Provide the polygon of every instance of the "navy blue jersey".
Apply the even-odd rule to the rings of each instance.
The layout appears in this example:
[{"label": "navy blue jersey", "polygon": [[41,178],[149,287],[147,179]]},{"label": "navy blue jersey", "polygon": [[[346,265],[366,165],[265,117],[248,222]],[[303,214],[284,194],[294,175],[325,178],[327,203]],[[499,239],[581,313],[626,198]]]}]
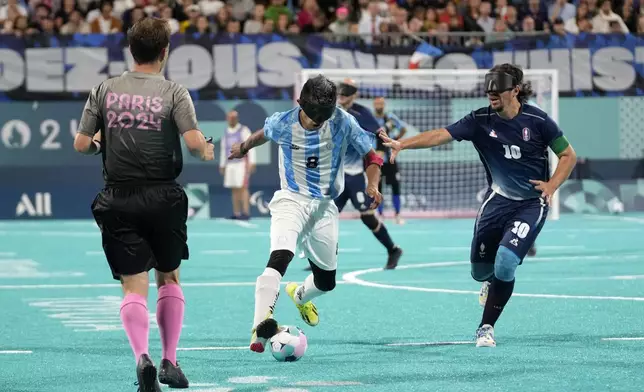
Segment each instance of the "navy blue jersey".
[{"label": "navy blue jersey", "polygon": [[477,150],[481,160],[485,167],[489,186],[496,193],[513,200],[525,200],[540,197],[541,193],[528,180],[549,180],[550,172],[548,157],[548,147],[554,140],[563,135],[561,129],[545,112],[531,105],[523,104],[519,113],[515,118],[508,120],[501,117],[489,107],[481,108],[473,112],[446,128],[453,138],[458,141],[466,140],[471,141]]},{"label": "navy blue jersey", "polygon": [[[376,148],[376,141],[378,130],[380,126],[377,120],[368,108],[359,104],[355,103],[346,111],[356,119],[359,126],[369,134],[369,137],[372,142],[372,147]],[[345,163],[345,173],[349,175],[354,175],[362,173],[364,170],[363,154],[359,154],[351,145],[347,147]]]}]

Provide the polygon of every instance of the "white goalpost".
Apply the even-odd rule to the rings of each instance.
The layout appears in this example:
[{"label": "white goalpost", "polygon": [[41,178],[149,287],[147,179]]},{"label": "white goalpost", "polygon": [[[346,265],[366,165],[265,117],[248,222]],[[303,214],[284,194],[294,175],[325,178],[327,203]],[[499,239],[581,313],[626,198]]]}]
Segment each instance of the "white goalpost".
[{"label": "white goalpost", "polygon": [[[444,127],[458,120],[473,110],[489,104],[483,89],[485,70],[450,70],[428,69],[413,70],[397,69],[304,69],[296,75],[294,98],[298,98],[302,86],[309,78],[322,74],[337,83],[346,78],[354,79],[358,85],[358,102],[373,110],[373,98],[385,97],[385,111],[396,114],[406,125],[406,138],[424,131]],[[486,172],[477,152],[470,142],[452,142],[447,145],[425,150],[407,150],[397,158],[400,172],[402,216],[410,218],[427,218],[438,217],[451,218],[476,216],[484,192],[487,188]],[[549,114],[554,121],[558,123],[558,70],[524,70],[524,79],[531,82],[535,93],[530,103],[536,105]],[[391,216],[391,192],[387,184],[382,184],[386,216]],[[552,201],[549,219],[559,219],[559,197],[558,192]],[[549,150],[551,171],[556,167],[557,157]],[[354,216],[355,212],[348,205],[344,217]]]}]

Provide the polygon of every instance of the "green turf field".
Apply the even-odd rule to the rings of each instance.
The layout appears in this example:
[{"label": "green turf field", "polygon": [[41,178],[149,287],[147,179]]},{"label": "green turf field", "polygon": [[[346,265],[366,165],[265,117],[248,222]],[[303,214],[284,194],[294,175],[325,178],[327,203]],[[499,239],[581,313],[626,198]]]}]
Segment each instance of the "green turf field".
[{"label": "green turf field", "polygon": [[[473,220],[413,220],[400,227],[388,222],[391,235],[406,250],[398,270],[384,272],[385,252],[359,221],[342,221],[337,290],[317,300],[321,321],[315,329],[304,324],[286,294],[279,299],[276,316],[280,323],[301,326],[310,339],[307,355],[297,363],[277,363],[268,352],[261,355],[248,351],[256,277],[264,269],[268,254],[268,220],[256,220],[244,225],[225,221],[192,221],[189,230],[192,259],[184,264],[182,276],[187,303],[179,360],[191,383],[191,391],[402,391],[642,391],[644,377],[644,217],[632,215],[620,217],[563,216],[561,220],[548,222],[538,242],[539,254],[520,267],[514,295],[496,329],[497,349],[478,349],[471,343],[482,312],[477,299],[479,285],[470,278],[468,260]],[[134,372],[135,363],[119,321],[120,288],[112,279],[100,247],[99,230],[90,221],[0,222],[0,392],[105,392],[136,391]],[[305,278],[304,260],[295,259],[284,282]],[[158,331],[152,322],[151,353],[157,363],[160,359]],[[150,296],[150,312],[155,312],[155,294]]]}]

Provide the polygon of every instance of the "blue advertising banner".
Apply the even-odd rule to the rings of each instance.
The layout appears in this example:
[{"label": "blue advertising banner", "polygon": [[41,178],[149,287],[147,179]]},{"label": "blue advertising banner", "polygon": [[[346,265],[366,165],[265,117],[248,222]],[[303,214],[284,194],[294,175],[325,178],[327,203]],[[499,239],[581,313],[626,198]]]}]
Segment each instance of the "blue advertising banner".
[{"label": "blue advertising banner", "polygon": [[[232,99],[267,99],[288,100],[292,98],[295,75],[301,68],[376,69],[408,68],[411,55],[416,51],[416,46],[367,45],[355,39],[338,42],[326,40],[323,36],[305,35],[286,37],[275,34],[259,35],[208,34],[200,36],[176,35],[172,37],[171,51],[166,70],[167,77],[187,87],[195,100]],[[560,74],[560,91],[562,95],[644,95],[644,38],[630,35],[581,35],[524,37],[467,48],[448,44],[439,47],[427,66],[444,69],[486,69],[497,63],[512,62],[533,69],[558,69]],[[84,100],[91,88],[107,78],[118,75],[131,67],[133,62],[123,35],[76,35],[72,36],[20,38],[12,36],[0,36],[0,99],[29,101],[58,100]]]}]

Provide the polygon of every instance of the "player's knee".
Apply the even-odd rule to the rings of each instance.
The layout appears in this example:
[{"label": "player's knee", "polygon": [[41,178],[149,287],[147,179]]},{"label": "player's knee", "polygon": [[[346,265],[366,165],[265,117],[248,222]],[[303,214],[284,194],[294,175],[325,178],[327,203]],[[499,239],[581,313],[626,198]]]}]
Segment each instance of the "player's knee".
[{"label": "player's knee", "polygon": [[380,222],[378,218],[372,213],[363,213],[365,214],[361,214],[361,219],[364,224],[372,231],[376,231],[379,227],[380,226]]},{"label": "player's knee", "polygon": [[267,264],[267,268],[271,268],[276,270],[283,276],[284,276],[289,264],[294,256],[293,252],[283,249],[271,252],[269,260]]},{"label": "player's knee", "polygon": [[510,282],[514,280],[516,268],[521,264],[521,259],[513,252],[509,249],[503,246],[500,246],[497,252],[495,263],[494,274],[496,278],[502,281]]},{"label": "player's knee", "polygon": [[316,288],[324,292],[328,292],[333,290],[336,285],[336,270],[328,271],[320,268],[309,260],[314,278],[314,284]]},{"label": "player's knee", "polygon": [[155,274],[156,278],[157,287],[161,287],[165,285],[175,284],[178,285],[179,283],[179,270],[177,269],[170,272],[162,272],[157,270]]},{"label": "player's knee", "polygon": [[493,277],[495,272],[495,268],[493,264],[489,263],[471,263],[471,275],[473,279],[479,282],[483,282],[488,281]]}]

